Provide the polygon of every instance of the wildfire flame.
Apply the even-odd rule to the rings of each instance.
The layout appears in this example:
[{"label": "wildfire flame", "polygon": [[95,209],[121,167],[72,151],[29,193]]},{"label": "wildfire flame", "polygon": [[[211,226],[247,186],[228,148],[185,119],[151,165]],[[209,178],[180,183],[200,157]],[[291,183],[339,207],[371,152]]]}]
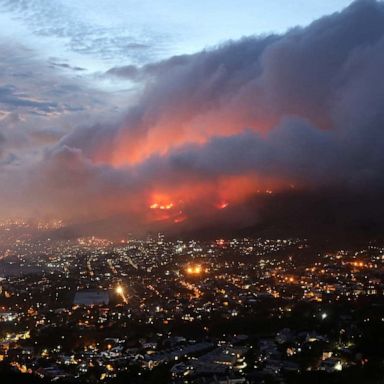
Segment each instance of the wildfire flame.
[{"label": "wildfire flame", "polygon": [[216,207],[218,209],[224,209],[228,207],[229,205],[229,203],[227,202],[221,202],[217,204]]},{"label": "wildfire flame", "polygon": [[174,222],[175,224],[184,222],[187,218],[185,215],[181,215],[183,216],[176,217],[174,220]]},{"label": "wildfire flame", "polygon": [[172,209],[174,206],[174,204],[172,203],[164,204],[154,203],[149,206],[150,209],[168,210]]}]

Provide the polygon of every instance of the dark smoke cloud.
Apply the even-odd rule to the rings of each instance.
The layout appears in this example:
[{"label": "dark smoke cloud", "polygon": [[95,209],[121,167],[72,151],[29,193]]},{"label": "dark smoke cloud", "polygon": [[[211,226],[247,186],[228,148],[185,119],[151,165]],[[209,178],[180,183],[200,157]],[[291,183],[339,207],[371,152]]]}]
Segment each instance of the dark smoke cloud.
[{"label": "dark smoke cloud", "polygon": [[[384,195],[384,78],[381,71],[384,66],[384,5],[381,1],[365,0],[355,2],[342,12],[321,18],[305,28],[295,28],[282,35],[246,38],[192,55],[181,56],[139,68],[132,66],[113,68],[106,75],[126,78],[138,83],[137,101],[118,122],[111,122],[75,129],[46,150],[43,161],[32,165],[32,171],[19,170],[6,175],[10,186],[22,176],[31,181],[27,209],[55,212],[75,220],[105,219],[123,214],[128,228],[154,225],[146,216],[147,198],[155,189],[170,190],[192,185],[193,195],[183,207],[191,219],[182,228],[197,228],[209,218],[212,226],[234,224],[248,226],[271,217],[278,223],[279,217],[270,213],[284,202],[286,216],[291,215],[289,196],[301,196],[303,204],[299,210],[312,209],[314,216],[325,208],[331,215],[347,217],[349,221],[359,225],[359,218],[366,222],[375,205],[380,212],[380,202]],[[217,193],[223,181],[242,175],[257,179],[255,187],[224,214],[206,210],[207,201]],[[263,196],[254,201],[258,186],[263,180],[277,188],[274,197]],[[344,195],[346,204],[338,211],[330,201],[341,201]],[[320,190],[322,198],[306,206]],[[200,184],[205,192],[193,190]],[[196,200],[200,200],[202,208],[198,208]]]}]

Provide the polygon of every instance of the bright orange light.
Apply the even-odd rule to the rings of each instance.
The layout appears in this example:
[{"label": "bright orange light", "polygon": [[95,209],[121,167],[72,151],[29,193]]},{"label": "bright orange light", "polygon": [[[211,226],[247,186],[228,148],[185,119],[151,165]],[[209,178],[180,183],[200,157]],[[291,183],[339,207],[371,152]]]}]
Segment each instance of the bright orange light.
[{"label": "bright orange light", "polygon": [[119,286],[116,287],[116,292],[118,295],[122,295],[124,292],[124,291],[123,287]]},{"label": "bright orange light", "polygon": [[153,200],[157,200],[149,205],[149,208],[155,210],[169,210],[173,208],[174,208],[174,206],[173,202],[165,201],[164,203],[165,198],[157,198]]},{"label": "bright orange light", "polygon": [[352,262],[352,265],[356,267],[364,267],[364,263],[363,262],[355,261],[357,262]]},{"label": "bright orange light", "polygon": [[150,210],[151,209],[170,210],[171,209],[174,207],[173,203],[164,204],[154,203],[149,206]]},{"label": "bright orange light", "polygon": [[197,264],[198,265],[190,266],[186,269],[186,272],[190,275],[198,275],[202,273],[202,269],[201,265]]},{"label": "bright orange light", "polygon": [[120,285],[118,285],[115,289],[116,294],[118,294],[123,300],[125,304],[128,304],[128,301],[126,295],[125,297],[124,288]]},{"label": "bright orange light", "polygon": [[165,205],[161,205],[160,204],[159,209],[164,210],[168,210],[173,208],[173,203],[170,203]]}]

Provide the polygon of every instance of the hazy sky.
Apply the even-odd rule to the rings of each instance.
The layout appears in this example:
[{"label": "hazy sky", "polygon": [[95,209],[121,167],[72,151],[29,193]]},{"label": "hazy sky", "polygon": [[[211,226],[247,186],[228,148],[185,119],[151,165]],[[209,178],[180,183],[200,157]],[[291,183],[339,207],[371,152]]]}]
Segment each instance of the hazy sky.
[{"label": "hazy sky", "polygon": [[53,57],[66,61],[73,66],[83,67],[89,71],[105,70],[111,66],[126,64],[140,64],[165,58],[177,54],[191,53],[230,39],[237,39],[243,36],[283,31],[297,25],[305,25],[322,15],[338,11],[349,4],[351,0],[165,0],[27,0],[0,0],[0,36],[28,46],[46,58]]}]

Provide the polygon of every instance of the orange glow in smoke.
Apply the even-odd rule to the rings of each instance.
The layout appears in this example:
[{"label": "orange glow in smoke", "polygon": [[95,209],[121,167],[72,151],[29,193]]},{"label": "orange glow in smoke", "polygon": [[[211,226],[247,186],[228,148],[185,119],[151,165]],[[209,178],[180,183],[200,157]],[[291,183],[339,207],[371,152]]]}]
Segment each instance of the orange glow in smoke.
[{"label": "orange glow in smoke", "polygon": [[168,210],[173,208],[173,203],[170,203],[166,205],[161,205],[159,208],[163,210]]},{"label": "orange glow in smoke", "polygon": [[154,203],[149,206],[150,210],[151,209],[170,210],[171,209],[175,206],[174,205],[173,203],[164,204]]},{"label": "orange glow in smoke", "polygon": [[[118,167],[136,166],[153,157],[161,163],[165,159],[176,149],[182,151],[184,146],[198,150],[213,138],[236,135],[244,131],[244,127],[249,127],[253,131],[265,136],[275,124],[280,120],[279,116],[266,112],[257,117],[241,107],[241,103],[236,103],[232,108],[216,106],[217,108],[200,110],[198,105],[193,105],[190,98],[181,99],[177,103],[177,108],[149,109],[139,122],[126,122],[127,126],[121,126],[111,148],[109,145],[100,146],[92,156],[92,161]],[[142,195],[131,194],[120,199],[102,200],[102,208],[107,212],[133,211],[137,217],[148,223],[157,222],[181,223],[187,220],[192,224],[197,217],[207,217],[216,211],[236,207],[253,196],[277,194],[281,191],[291,189],[293,181],[297,186],[297,180],[284,180],[250,172],[234,175],[216,176],[210,179],[193,169],[186,168],[174,179],[178,182],[170,185],[167,178],[151,177],[150,190],[144,191]],[[183,210],[183,214],[178,213]]]},{"label": "orange glow in smoke", "polygon": [[229,205],[229,203],[227,202],[222,202],[217,204],[216,203],[216,208],[219,209],[224,209],[228,207]]},{"label": "orange glow in smoke", "polygon": [[174,223],[176,224],[184,222],[186,219],[187,221],[187,216],[186,216],[181,213],[181,216],[179,216],[174,219]]},{"label": "orange glow in smoke", "polygon": [[151,195],[150,200],[149,208],[152,210],[157,210],[164,211],[171,210],[173,209],[175,205],[172,200],[169,194],[161,193],[155,193]]},{"label": "orange glow in smoke", "polygon": [[188,100],[177,100],[178,108],[154,114],[148,113],[138,126],[130,125],[121,127],[112,151],[108,148],[100,148],[94,159],[97,162],[106,162],[114,166],[121,166],[139,164],[154,155],[165,155],[174,149],[187,145],[204,145],[213,137],[226,137],[244,132],[244,126],[261,134],[266,134],[280,120],[279,116],[265,114],[256,118],[249,115],[248,110],[242,110],[236,103],[236,108],[215,109],[202,114],[196,112],[196,107]]},{"label": "orange glow in smoke", "polygon": [[157,191],[155,185],[153,190],[148,193],[144,207],[146,208],[145,218],[148,223],[162,222],[176,225],[184,222],[188,220],[192,225],[196,217],[206,217],[215,213],[215,211],[219,211],[235,207],[253,196],[264,195],[269,195],[272,191],[277,192],[290,189],[291,182],[284,180],[279,180],[249,173],[235,176],[225,176],[221,177],[217,180],[194,180],[192,181],[186,180],[181,184],[161,185]]},{"label": "orange glow in smoke", "polygon": [[[149,199],[150,202],[148,206],[150,212],[148,216],[149,221],[158,222],[165,222],[169,221],[177,223],[187,220],[183,213],[180,209],[176,209],[176,205],[171,197],[169,193],[152,193]],[[178,200],[179,204],[181,202]]]}]

